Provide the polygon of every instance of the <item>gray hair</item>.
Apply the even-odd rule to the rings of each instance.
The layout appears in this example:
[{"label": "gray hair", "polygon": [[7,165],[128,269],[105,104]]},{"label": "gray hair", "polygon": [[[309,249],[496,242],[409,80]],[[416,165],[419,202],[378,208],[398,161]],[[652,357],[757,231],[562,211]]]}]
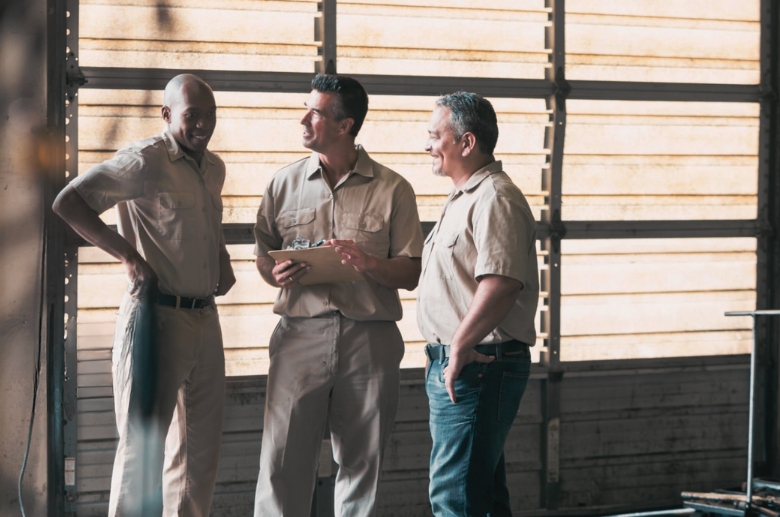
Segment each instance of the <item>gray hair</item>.
[{"label": "gray hair", "polygon": [[450,109],[449,128],[454,135],[457,142],[467,131],[474,134],[479,145],[480,151],[486,154],[492,154],[498,139],[498,128],[496,114],[490,102],[479,94],[460,91],[443,96],[437,100],[436,105]]}]

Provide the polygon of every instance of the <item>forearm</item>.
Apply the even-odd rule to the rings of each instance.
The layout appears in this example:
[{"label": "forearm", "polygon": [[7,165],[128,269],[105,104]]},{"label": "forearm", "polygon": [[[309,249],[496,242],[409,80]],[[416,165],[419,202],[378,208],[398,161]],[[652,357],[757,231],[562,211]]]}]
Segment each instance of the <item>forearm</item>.
[{"label": "forearm", "polygon": [[518,295],[522,288],[522,283],[511,278],[495,275],[485,275],[481,280],[466,315],[453,336],[451,346],[456,347],[470,349],[477,345],[505,319],[517,299]]},{"label": "forearm", "polygon": [[135,260],[141,259],[140,255],[134,247],[120,235],[108,227],[94,210],[92,210],[74,188],[67,185],[56,198],[52,208],[55,212],[85,240],[116,258],[125,264]]},{"label": "forearm", "polygon": [[262,257],[258,256],[256,259],[256,267],[262,278],[265,282],[273,287],[281,287],[276,281],[272,272],[273,269],[276,264],[275,260],[270,257]]},{"label": "forearm", "polygon": [[365,270],[366,274],[382,286],[394,289],[401,289],[412,290],[416,288],[419,280],[421,269],[421,258],[400,257],[396,257],[388,259],[384,259],[377,257],[372,257],[372,267]]}]

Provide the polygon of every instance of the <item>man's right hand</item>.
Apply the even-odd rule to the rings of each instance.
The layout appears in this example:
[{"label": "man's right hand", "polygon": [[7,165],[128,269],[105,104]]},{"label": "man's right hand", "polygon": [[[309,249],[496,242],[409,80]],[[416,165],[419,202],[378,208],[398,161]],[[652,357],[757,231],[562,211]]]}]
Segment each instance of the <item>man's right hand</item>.
[{"label": "man's right hand", "polygon": [[156,274],[149,264],[139,255],[124,262],[131,288],[130,293],[134,298],[139,298],[157,288],[158,278]]},{"label": "man's right hand", "polygon": [[298,282],[311,268],[310,266],[303,262],[294,263],[292,259],[276,264],[271,271],[274,279],[278,286],[283,288],[287,288]]}]

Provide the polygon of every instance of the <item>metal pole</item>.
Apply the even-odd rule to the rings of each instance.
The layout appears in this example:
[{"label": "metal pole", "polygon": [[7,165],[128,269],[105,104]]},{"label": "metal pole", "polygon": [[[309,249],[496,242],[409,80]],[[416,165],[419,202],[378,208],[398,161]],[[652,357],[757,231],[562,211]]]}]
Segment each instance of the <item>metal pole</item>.
[{"label": "metal pole", "polygon": [[756,322],[757,316],[780,316],[780,310],[761,310],[757,311],[748,311],[726,312],[724,316],[751,316],[753,321],[753,342],[751,347],[749,409],[748,446],[747,476],[746,483],[746,503],[743,515],[747,516],[752,504],[753,482],[753,439],[754,429],[755,397],[756,357],[756,348],[757,350],[756,335],[757,326]]},{"label": "metal pole", "polygon": [[753,326],[752,331],[753,341],[751,349],[750,375],[749,390],[749,407],[748,450],[747,479],[746,492],[746,508],[745,510],[746,516],[752,500],[753,485],[752,481],[753,477],[753,451],[755,400],[755,386],[756,344],[756,324],[757,318],[753,314],[752,319]]}]

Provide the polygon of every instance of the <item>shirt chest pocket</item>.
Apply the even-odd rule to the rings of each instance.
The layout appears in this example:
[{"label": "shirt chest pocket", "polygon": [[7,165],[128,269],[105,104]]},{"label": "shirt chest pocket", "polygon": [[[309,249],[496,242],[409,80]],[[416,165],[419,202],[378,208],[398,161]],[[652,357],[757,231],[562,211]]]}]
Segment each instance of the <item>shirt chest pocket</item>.
[{"label": "shirt chest pocket", "polygon": [[342,220],[343,230],[337,238],[353,239],[363,251],[382,258],[389,258],[389,228],[385,228],[384,219],[381,215],[366,213],[342,213]]},{"label": "shirt chest pocket", "polygon": [[279,215],[278,222],[278,227],[281,232],[283,240],[283,249],[291,245],[294,240],[299,237],[309,240],[311,244],[326,237],[317,235],[315,226],[316,212],[315,208],[301,208],[283,212]]},{"label": "shirt chest pocket", "polygon": [[195,195],[191,192],[160,192],[158,195],[158,230],[163,237],[173,240],[188,240],[194,238],[198,226],[197,213],[195,207]]},{"label": "shirt chest pocket", "polygon": [[455,265],[454,261],[455,257],[455,250],[459,237],[459,233],[439,233],[432,238],[433,242],[432,259],[436,261],[437,269],[441,278],[453,278],[454,274]]}]

